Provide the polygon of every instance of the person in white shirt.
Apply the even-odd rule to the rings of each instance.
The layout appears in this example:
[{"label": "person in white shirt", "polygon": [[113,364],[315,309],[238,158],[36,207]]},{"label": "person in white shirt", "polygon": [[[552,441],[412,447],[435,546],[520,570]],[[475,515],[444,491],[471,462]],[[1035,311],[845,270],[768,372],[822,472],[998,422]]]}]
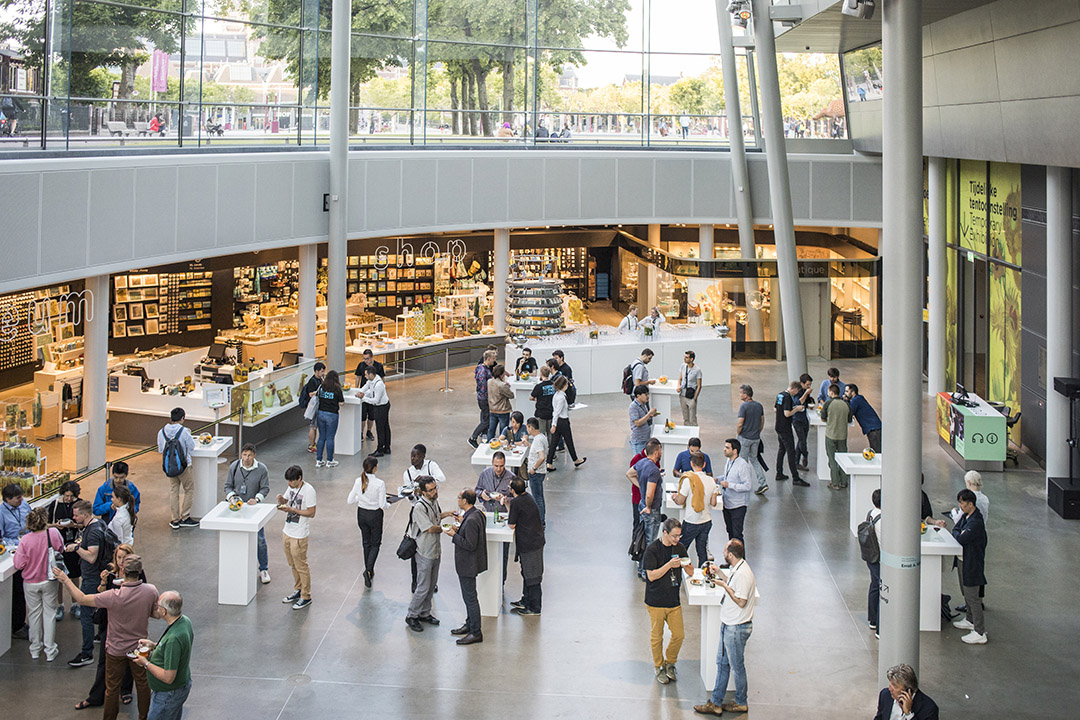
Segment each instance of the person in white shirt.
[{"label": "person in white shirt", "polygon": [[107,527],[116,535],[120,543],[133,544],[133,530],[136,520],[136,515],[133,495],[127,486],[118,486],[114,488],[112,503],[114,514]]},{"label": "person in white shirt", "polygon": [[[183,472],[174,477],[169,477],[170,484],[171,528],[176,529],[183,527],[196,527],[200,524],[189,516],[194,495],[194,475],[191,465],[191,453],[196,445],[190,431],[183,424],[187,414],[182,408],[177,407],[170,412],[170,423],[166,424],[157,434],[158,453],[165,454],[167,440],[177,438],[183,452],[185,464]],[[180,499],[180,490],[182,486],[184,495],[182,506]]]},{"label": "person in white shirt", "polygon": [[[744,659],[744,650],[753,628],[752,623],[757,593],[755,576],[745,560],[743,544],[738,540],[729,540],[724,551],[724,559],[731,566],[725,580],[723,571],[717,570],[716,584],[724,593],[720,608],[721,634],[717,657],[718,671],[716,682],[710,698],[705,704],[693,706],[697,713],[719,715],[724,712],[747,713],[747,681]],[[734,677],[735,693],[734,702],[724,702],[729,680],[732,673]]]},{"label": "person in white shirt", "polygon": [[632,306],[629,310],[628,314],[621,320],[617,330],[620,333],[631,332],[635,332],[639,329],[638,310],[637,306]]},{"label": "person in white shirt", "polygon": [[[673,499],[676,504],[686,509],[682,524],[682,543],[689,552],[692,542],[697,541],[698,566],[703,566],[708,558],[707,544],[712,525],[711,509],[716,507],[720,491],[715,480],[704,472],[705,456],[700,451],[690,452],[691,471],[683,474]],[[687,500],[691,501],[688,508]]]},{"label": "person in white shirt", "polygon": [[311,519],[316,515],[316,491],[312,485],[304,482],[302,469],[296,465],[291,465],[284,473],[289,488],[286,493],[277,495],[277,509],[287,514],[283,530],[283,543],[285,557],[293,573],[294,581],[294,592],[281,601],[286,604],[291,603],[294,610],[304,609],[312,603],[310,572],[307,558]]},{"label": "person in white shirt", "polygon": [[426,445],[417,443],[410,452],[410,466],[405,469],[402,478],[402,485],[406,488],[413,488],[417,480],[423,476],[429,476],[435,478],[440,485],[446,481],[445,475],[439,466],[435,461],[426,458]]},{"label": "person in white shirt", "polygon": [[667,320],[657,307],[653,307],[650,311],[649,316],[641,321],[641,327],[650,328],[654,336],[658,335],[661,329],[662,324]]},{"label": "person in white shirt", "polygon": [[375,424],[377,439],[377,449],[372,455],[378,458],[390,453],[391,439],[391,430],[389,422],[390,403],[383,378],[379,376],[374,367],[366,367],[365,372],[367,381],[361,389],[363,403],[371,405],[371,411]]},{"label": "person in white shirt", "polygon": [[683,419],[683,425],[698,426],[697,413],[697,405],[701,394],[702,384],[702,371],[695,365],[696,355],[694,351],[690,350],[684,352],[684,362],[681,366],[677,388]]},{"label": "person in white shirt", "polygon": [[569,420],[569,406],[565,391],[570,386],[565,376],[558,376],[555,380],[553,386],[555,390],[552,403],[553,415],[551,437],[547,460],[547,471],[552,473],[556,470],[554,463],[556,449],[562,439],[565,443],[566,449],[573,462],[575,469],[583,464],[587,458],[583,457],[579,460],[576,453]]},{"label": "person in white shirt", "polygon": [[357,523],[362,535],[365,569],[363,575],[366,588],[371,588],[374,574],[374,567],[380,550],[383,531],[384,510],[388,505],[385,483],[374,475],[378,467],[378,460],[373,456],[369,456],[363,460],[361,477],[357,478],[348,496],[348,504],[357,504]]},{"label": "person in white shirt", "polygon": [[546,433],[541,432],[539,420],[531,416],[526,422],[527,431],[530,439],[526,465],[528,476],[529,488],[538,506],[542,525],[546,526],[546,516],[543,486],[546,475],[546,459],[549,449],[549,443]]}]

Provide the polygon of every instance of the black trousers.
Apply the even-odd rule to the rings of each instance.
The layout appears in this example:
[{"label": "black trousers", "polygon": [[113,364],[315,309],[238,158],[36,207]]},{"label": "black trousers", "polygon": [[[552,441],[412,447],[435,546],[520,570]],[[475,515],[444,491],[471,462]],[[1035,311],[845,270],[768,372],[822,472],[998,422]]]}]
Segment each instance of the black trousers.
[{"label": "black trousers", "polygon": [[23,628],[26,624],[27,613],[24,592],[22,570],[15,572],[12,578],[11,624],[11,632],[15,632]]},{"label": "black trousers", "polygon": [[362,535],[362,539],[365,569],[369,573],[373,572],[376,561],[380,551],[383,529],[384,512],[382,509],[372,510],[357,507],[357,523]]},{"label": "black trousers", "polygon": [[737,539],[745,543],[743,535],[743,529],[747,506],[728,509],[730,508],[725,507],[722,512],[727,532],[729,539]]},{"label": "black trousers", "polygon": [[466,625],[470,633],[477,635],[482,633],[481,613],[477,590],[476,577],[465,577],[459,575],[459,580],[463,601],[465,605],[467,613]]},{"label": "black trousers", "polygon": [[541,578],[535,578],[524,581],[523,592],[523,602],[526,608],[533,612],[541,612],[542,599]]},{"label": "black trousers", "polygon": [[881,429],[870,430],[866,435],[867,440],[870,447],[875,453],[882,453],[881,436]]},{"label": "black trousers", "polygon": [[792,479],[799,477],[797,466],[797,455],[795,447],[795,439],[791,428],[784,430],[777,430],[778,440],[778,447],[776,465],[776,473],[779,478],[783,472],[783,463],[786,454]]},{"label": "black trousers", "polygon": [[[105,622],[98,625],[102,639],[102,647],[99,651],[95,680],[87,696],[86,701],[89,705],[97,707],[104,705],[105,695],[105,658],[104,643],[107,637],[107,612]],[[134,686],[133,678],[130,668],[127,666],[121,685],[121,695],[132,695]],[[92,614],[93,608],[84,607],[82,612],[88,612]]]},{"label": "black trousers", "polygon": [[383,405],[371,405],[371,412],[375,425],[377,440],[377,452],[389,453],[391,445],[391,430],[389,422],[390,403]]},{"label": "black trousers", "polygon": [[[806,459],[808,465],[808,435],[810,426],[808,420],[803,421],[793,420],[793,427],[797,438],[796,447],[796,456],[797,460]],[[805,412],[801,415],[805,418]]]},{"label": "black trousers", "polygon": [[470,438],[475,440],[482,434],[486,435],[489,426],[490,410],[488,402],[486,398],[482,400],[478,398],[477,401],[480,412],[480,421],[471,433]]},{"label": "black trousers", "polygon": [[575,463],[578,459],[571,430],[569,418],[560,418],[556,421],[555,430],[549,448],[547,463],[551,464],[554,462],[556,451],[560,441],[564,441],[567,450],[571,458]]}]

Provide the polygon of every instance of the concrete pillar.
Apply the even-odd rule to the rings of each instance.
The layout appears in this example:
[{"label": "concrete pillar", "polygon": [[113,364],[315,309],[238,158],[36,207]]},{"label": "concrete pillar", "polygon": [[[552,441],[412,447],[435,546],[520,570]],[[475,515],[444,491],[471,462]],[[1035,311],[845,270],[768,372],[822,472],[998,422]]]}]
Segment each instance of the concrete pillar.
[{"label": "concrete pillar", "polygon": [[1047,182],[1046,279],[1046,431],[1046,477],[1068,477],[1070,448],[1065,443],[1069,427],[1069,400],[1052,389],[1053,377],[1072,377],[1072,339],[1073,325],[1071,296],[1073,280],[1072,237],[1072,193],[1071,168],[1046,167]]},{"label": "concrete pillar", "polygon": [[882,525],[881,570],[881,639],[878,658],[879,684],[885,682],[885,670],[901,661],[919,669],[919,653],[921,537],[920,533],[922,432],[921,356],[922,292],[922,58],[921,4],[907,0],[888,0],[883,7],[883,51],[886,89],[883,108],[883,328],[882,377],[888,379],[882,386],[883,457],[893,460],[883,465],[881,502],[887,519]]},{"label": "concrete pillar", "polygon": [[714,241],[714,224],[701,224],[699,227],[699,257],[702,259],[710,260],[715,258]]},{"label": "concrete pillar", "polygon": [[953,389],[945,387],[946,345],[946,286],[947,282],[946,241],[946,159],[933,157],[929,159],[928,187],[929,203],[928,244],[928,347],[927,395],[934,396],[939,392]]},{"label": "concrete pillar", "polygon": [[660,248],[661,244],[661,225],[657,224],[650,224],[648,227],[647,241],[650,247],[656,248]]},{"label": "concrete pillar", "polygon": [[317,244],[299,246],[299,265],[298,312],[298,350],[305,360],[315,358],[316,338],[316,326],[318,250]]},{"label": "concrete pillar", "polygon": [[506,333],[507,295],[507,287],[510,259],[510,233],[508,228],[500,228],[495,230],[494,237],[494,263],[492,275],[493,287],[493,323],[495,334],[500,335]]},{"label": "concrete pillar", "polygon": [[350,0],[333,0],[331,50],[329,193],[330,197],[329,212],[327,276],[327,314],[326,361],[328,368],[341,372],[345,372],[347,242],[346,229],[349,185],[348,178],[349,105],[351,4]]},{"label": "concrete pillar", "polygon": [[86,301],[83,317],[84,325],[83,409],[82,418],[89,423],[88,434],[89,441],[88,468],[96,468],[106,461],[107,427],[107,397],[108,371],[107,367],[109,318],[109,275],[100,275],[86,279],[85,293],[93,298]]},{"label": "concrete pillar", "polygon": [[807,365],[791,200],[790,182],[779,85],[773,24],[770,19],[771,0],[752,0],[753,25],[759,70],[759,90],[761,97],[761,112],[769,179],[777,262],[778,284],[784,307],[782,319],[787,362],[788,376],[794,380],[807,371]]}]

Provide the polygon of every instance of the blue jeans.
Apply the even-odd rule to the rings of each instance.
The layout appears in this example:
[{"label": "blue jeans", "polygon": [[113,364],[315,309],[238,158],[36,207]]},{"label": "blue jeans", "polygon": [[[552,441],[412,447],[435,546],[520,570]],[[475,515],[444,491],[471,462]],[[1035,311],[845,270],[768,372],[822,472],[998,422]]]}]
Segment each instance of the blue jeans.
[{"label": "blue jeans", "polygon": [[529,474],[529,488],[539,509],[542,524],[546,526],[546,517],[543,485],[545,478],[545,474],[541,473]]},{"label": "blue jeans", "polygon": [[180,720],[183,713],[183,705],[190,692],[192,683],[190,679],[185,685],[171,691],[153,691],[151,695],[150,706],[148,714],[148,720]]},{"label": "blue jeans", "polygon": [[711,521],[701,524],[697,524],[685,522],[682,525],[682,532],[681,543],[689,550],[693,542],[697,540],[697,551],[698,567],[702,566],[707,560],[707,544],[712,526],[712,522]]},{"label": "blue jeans", "polygon": [[767,484],[765,472],[758,459],[759,449],[761,442],[760,438],[751,440],[739,435],[738,439],[741,444],[740,456],[747,460],[750,464],[758,481],[758,488]]},{"label": "blue jeans", "polygon": [[257,537],[257,557],[260,572],[268,570],[268,558],[267,545],[265,537],[264,529],[260,527]]},{"label": "blue jeans", "polygon": [[489,441],[499,437],[499,433],[503,430],[508,427],[509,421],[510,413],[489,413],[488,426],[487,432]]},{"label": "blue jeans", "polygon": [[[649,514],[640,514],[641,522],[645,523],[646,546],[650,545],[655,541],[658,536],[661,523],[661,511],[654,507]],[[645,571],[643,566],[644,554],[638,564],[638,572],[640,576],[645,577]],[[644,501],[639,506],[639,513],[645,508]]]},{"label": "blue jeans", "polygon": [[710,699],[713,704],[719,706],[723,703],[726,692],[730,674],[734,672],[735,692],[735,703],[743,705],[747,704],[748,692],[744,660],[745,645],[752,632],[752,621],[738,625],[721,625],[721,639],[717,657],[718,672],[716,683]]},{"label": "blue jeans", "polygon": [[[89,657],[93,657],[95,628],[93,617],[94,613],[93,608],[83,607],[80,614],[80,621],[82,633],[82,655]],[[86,595],[96,594],[100,579],[96,573],[91,573],[92,577],[85,575],[80,579],[80,589]]]},{"label": "blue jeans", "polygon": [[633,455],[635,455],[643,451],[647,441],[637,442],[631,440],[629,443],[632,451]]},{"label": "blue jeans", "polygon": [[335,437],[339,421],[339,417],[338,413],[329,412],[321,410],[317,412],[316,418],[318,433],[316,459],[322,461],[325,447],[327,461],[332,461],[334,457]]}]

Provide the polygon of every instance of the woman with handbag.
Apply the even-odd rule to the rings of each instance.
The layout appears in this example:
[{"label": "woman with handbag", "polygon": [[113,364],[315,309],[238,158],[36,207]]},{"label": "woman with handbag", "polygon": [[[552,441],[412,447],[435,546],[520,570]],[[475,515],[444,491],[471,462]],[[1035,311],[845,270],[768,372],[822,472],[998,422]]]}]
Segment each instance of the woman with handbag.
[{"label": "woman with handbag", "polygon": [[316,452],[316,467],[322,467],[324,463],[323,459],[325,450],[325,467],[334,467],[339,464],[334,458],[335,438],[338,426],[340,408],[345,402],[342,388],[337,371],[330,370],[326,375],[316,395],[318,399],[318,408],[316,418],[318,433]]},{"label": "woman with handbag", "polygon": [[[66,481],[61,485],[59,496],[47,507],[49,524],[59,530],[66,546],[76,542],[78,535],[78,525],[74,522],[73,505],[79,498],[81,489],[78,483],[73,481]],[[74,580],[81,578],[81,566],[78,552],[64,552],[64,560],[67,575]],[[63,583],[57,583],[57,606],[55,616],[56,621],[62,620],[64,611],[63,592]],[[71,615],[79,619],[82,607],[73,601],[71,605]]]},{"label": "woman with handbag", "polygon": [[48,526],[48,511],[44,508],[38,508],[31,511],[27,517],[27,534],[23,536],[15,550],[13,560],[15,568],[22,571],[23,587],[29,625],[30,655],[36,660],[44,646],[47,662],[52,662],[58,654],[58,647],[55,641],[56,590],[51,583],[55,582],[51,570],[53,565],[62,565],[63,540],[59,530]]},{"label": "woman with handbag", "polygon": [[373,474],[378,469],[378,460],[372,456],[368,456],[363,462],[361,477],[357,478],[347,500],[348,504],[357,504],[357,523],[362,535],[365,569],[363,575],[366,588],[371,588],[374,574],[374,568],[380,549],[383,531],[384,509],[388,506],[385,483]]}]

